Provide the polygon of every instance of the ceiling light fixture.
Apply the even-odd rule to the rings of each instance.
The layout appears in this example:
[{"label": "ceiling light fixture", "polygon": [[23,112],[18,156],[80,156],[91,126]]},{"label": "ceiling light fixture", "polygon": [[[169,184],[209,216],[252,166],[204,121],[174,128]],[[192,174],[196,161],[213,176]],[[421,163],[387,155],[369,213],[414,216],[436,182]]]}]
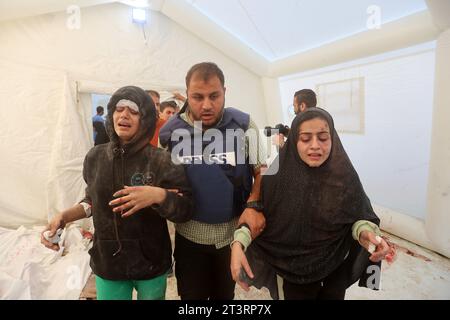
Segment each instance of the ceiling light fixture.
[{"label": "ceiling light fixture", "polygon": [[137,8],[133,8],[132,11],[132,19],[134,23],[143,24],[145,24],[147,20],[147,14],[145,9]]}]

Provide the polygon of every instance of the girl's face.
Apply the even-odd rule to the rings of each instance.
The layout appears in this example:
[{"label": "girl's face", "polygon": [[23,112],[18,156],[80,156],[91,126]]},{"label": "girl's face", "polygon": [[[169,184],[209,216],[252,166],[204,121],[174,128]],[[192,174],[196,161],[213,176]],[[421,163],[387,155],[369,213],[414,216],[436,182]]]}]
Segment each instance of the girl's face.
[{"label": "girl's face", "polygon": [[320,118],[315,118],[303,122],[299,128],[299,136],[297,144],[297,150],[300,157],[309,167],[319,167],[327,160],[330,154],[332,143],[330,129],[327,122]]},{"label": "girl's face", "polygon": [[116,108],[113,114],[113,119],[114,127],[115,131],[119,138],[122,144],[126,144],[135,136],[139,129],[140,121],[140,113],[128,107],[121,106]]}]

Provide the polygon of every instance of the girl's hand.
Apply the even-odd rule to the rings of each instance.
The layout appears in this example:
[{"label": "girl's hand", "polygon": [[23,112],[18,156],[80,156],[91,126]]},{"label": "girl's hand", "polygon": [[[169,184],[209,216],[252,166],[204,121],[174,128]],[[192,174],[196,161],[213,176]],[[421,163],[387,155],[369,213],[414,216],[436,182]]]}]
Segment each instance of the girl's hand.
[{"label": "girl's hand", "polygon": [[240,243],[240,242],[235,241],[232,246],[231,259],[230,267],[233,280],[246,291],[249,291],[249,284],[243,280],[241,276],[241,272],[246,272],[246,273],[250,279],[254,278],[252,271],[248,263],[247,259]]},{"label": "girl's hand", "polygon": [[166,196],[166,190],[162,188],[158,187],[148,186],[141,186],[131,187],[125,186],[125,188],[116,192],[113,196],[119,198],[113,200],[108,204],[113,207],[114,207],[113,212],[120,213],[123,218],[127,217],[135,213],[139,210],[150,206],[154,204],[161,204],[165,200]]},{"label": "girl's hand", "polygon": [[360,233],[359,243],[372,255],[368,258],[373,262],[377,262],[383,260],[390,251],[390,247],[384,239],[372,232],[365,230]]}]

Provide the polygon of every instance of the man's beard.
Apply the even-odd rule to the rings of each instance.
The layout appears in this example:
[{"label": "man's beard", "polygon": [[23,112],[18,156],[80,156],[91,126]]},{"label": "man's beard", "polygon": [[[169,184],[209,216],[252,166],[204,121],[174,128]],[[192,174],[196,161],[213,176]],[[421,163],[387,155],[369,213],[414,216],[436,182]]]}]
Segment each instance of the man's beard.
[{"label": "man's beard", "polygon": [[202,123],[202,129],[204,130],[209,129],[214,127],[219,123],[223,116],[225,103],[225,98],[220,112],[217,117],[213,123],[209,125],[205,125],[201,118],[197,119],[195,119],[193,114],[188,103],[188,107],[189,107],[188,109],[190,114],[191,114],[194,121],[201,121]]}]

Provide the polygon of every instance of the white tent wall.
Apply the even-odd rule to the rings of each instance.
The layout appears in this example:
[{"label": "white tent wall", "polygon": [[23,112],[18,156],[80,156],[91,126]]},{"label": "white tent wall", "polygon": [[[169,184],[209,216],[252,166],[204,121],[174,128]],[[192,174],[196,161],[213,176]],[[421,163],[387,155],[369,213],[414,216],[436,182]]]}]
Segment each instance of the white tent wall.
[{"label": "white tent wall", "polygon": [[[431,121],[433,105],[434,65],[434,43],[428,43],[417,46],[346,64],[304,73],[296,77],[290,77],[280,82],[284,109],[291,103],[294,92],[300,88],[310,88],[316,91],[319,84],[363,77],[364,85],[362,89],[364,98],[361,105],[363,132],[355,133],[340,132],[340,137],[372,200],[377,204],[420,219],[425,220],[426,204],[426,193],[431,134]],[[317,104],[321,106],[321,95]],[[326,109],[334,106],[324,105]]]},{"label": "white tent wall", "polygon": [[[106,86],[108,93],[119,84],[155,84],[155,88],[182,87],[186,72],[193,64],[203,61],[214,61],[223,69],[226,78],[227,96],[226,104],[236,106],[252,115],[253,119],[261,126],[266,123],[264,94],[260,78],[158,12],[150,11],[150,20],[145,29],[146,43],[141,26],[131,23],[131,7],[115,3],[81,9],[81,29],[70,30],[66,25],[69,14],[62,12],[0,23],[0,47],[1,84],[0,95],[2,120],[8,119],[2,129],[1,145],[3,151],[0,164],[2,177],[0,184],[0,226],[14,228],[22,225],[45,224],[47,217],[81,199],[84,189],[84,183],[81,176],[82,161],[91,143],[90,112],[85,103],[77,103],[77,85],[86,87],[78,91],[88,94]],[[81,100],[85,100],[87,95],[81,94]]]},{"label": "white tent wall", "polygon": [[0,188],[5,191],[0,203],[0,224],[5,227],[31,226],[37,224],[45,224],[48,216],[74,203],[82,197],[83,181],[79,171],[85,154],[92,144],[90,121],[85,121],[91,116],[76,106],[76,94],[74,82],[70,85],[66,75],[59,71],[20,65],[2,60],[1,62],[3,75],[1,83],[2,119],[6,119],[0,146],[7,151],[2,159]]},{"label": "white tent wall", "polygon": [[0,59],[1,76],[0,81],[0,113],[3,123],[1,133],[0,146],[3,151],[1,159],[0,172],[0,189],[2,194],[0,204],[0,226],[16,227],[20,225],[28,225],[47,222],[47,186],[51,163],[53,146],[58,129],[56,125],[64,99],[63,90],[64,74],[58,71],[42,68],[34,68],[27,65],[21,65]]},{"label": "white tent wall", "polygon": [[[449,233],[450,220],[450,132],[448,128],[450,116],[450,92],[449,88],[450,78],[450,65],[449,61],[450,51],[450,29],[447,29],[438,36],[436,51],[436,71],[432,134],[432,139],[429,172],[428,195],[426,225],[426,229],[429,236],[438,247],[439,252],[443,252],[450,258],[450,231]],[[450,16],[450,6],[447,2],[447,16]],[[450,24],[447,20],[447,28]]]},{"label": "white tent wall", "polygon": [[353,78],[364,77],[364,113],[365,129],[363,134],[340,133],[341,138],[381,221],[381,226],[384,230],[444,255],[450,258],[450,236],[448,232],[449,219],[448,208],[448,157],[445,151],[449,143],[447,126],[448,122],[448,90],[443,89],[448,85],[448,30],[438,38],[438,42],[430,42],[375,56],[310,71],[280,79],[280,89],[284,114],[284,123],[291,120],[285,108],[292,103],[293,93],[301,88],[311,88],[315,90],[319,84]]},{"label": "white tent wall", "polygon": [[47,212],[50,217],[55,213],[74,204],[83,198],[85,184],[80,174],[85,154],[86,154],[93,144],[92,137],[90,106],[77,103],[77,95],[75,83],[65,76],[62,84],[64,101],[59,107],[59,116],[55,125],[57,129],[54,140],[50,165],[47,190],[48,194],[47,208]]}]

